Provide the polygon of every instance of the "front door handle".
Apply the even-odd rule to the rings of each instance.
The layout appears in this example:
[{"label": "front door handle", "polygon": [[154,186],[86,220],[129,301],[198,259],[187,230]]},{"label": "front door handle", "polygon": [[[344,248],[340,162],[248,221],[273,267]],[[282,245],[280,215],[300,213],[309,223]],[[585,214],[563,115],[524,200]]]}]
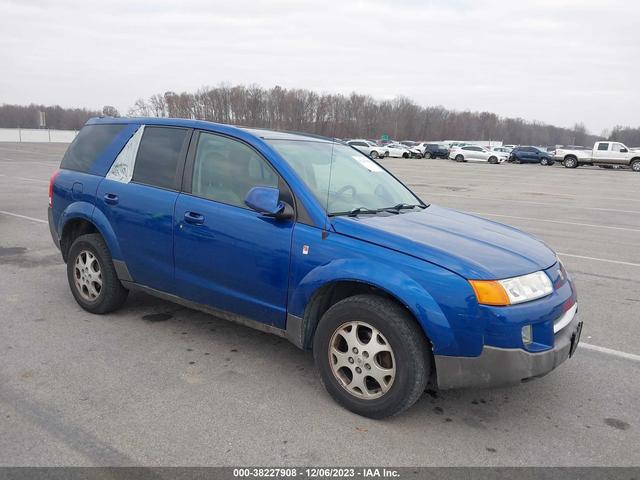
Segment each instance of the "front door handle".
[{"label": "front door handle", "polygon": [[114,205],[118,204],[119,200],[119,199],[118,195],[108,193],[104,195],[104,201],[105,203],[110,205]]},{"label": "front door handle", "polygon": [[200,225],[203,224],[205,219],[204,216],[195,212],[194,212],[189,211],[185,212],[184,217],[185,222],[196,225]]}]

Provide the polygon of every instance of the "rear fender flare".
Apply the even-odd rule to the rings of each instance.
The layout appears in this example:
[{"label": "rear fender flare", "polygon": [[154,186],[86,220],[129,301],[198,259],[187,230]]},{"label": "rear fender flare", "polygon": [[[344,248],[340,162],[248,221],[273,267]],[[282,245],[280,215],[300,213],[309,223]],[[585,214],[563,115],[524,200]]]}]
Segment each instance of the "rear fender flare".
[{"label": "rear fender flare", "polygon": [[109,222],[102,212],[94,207],[94,205],[86,202],[74,202],[68,206],[60,216],[58,231],[63,232],[66,224],[71,221],[78,219],[83,219],[93,224],[106,242],[113,259],[122,260],[122,255],[117,238]]}]

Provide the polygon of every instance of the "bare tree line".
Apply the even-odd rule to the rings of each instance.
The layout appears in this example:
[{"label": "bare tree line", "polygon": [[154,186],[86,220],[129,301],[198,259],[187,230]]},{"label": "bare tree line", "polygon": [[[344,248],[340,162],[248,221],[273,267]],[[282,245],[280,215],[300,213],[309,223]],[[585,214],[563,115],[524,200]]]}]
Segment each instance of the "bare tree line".
[{"label": "bare tree line", "polygon": [[[229,124],[306,132],[341,138],[379,138],[384,134],[398,140],[496,140],[514,144],[551,145],[588,145],[599,139],[607,138],[623,142],[630,146],[640,145],[640,128],[617,126],[599,136],[589,133],[583,124],[578,123],[572,128],[564,128],[519,118],[504,118],[488,112],[454,111],[440,106],[422,107],[406,97],[400,97],[392,100],[378,101],[370,96],[353,93],[349,95],[320,93],[304,89],[286,89],[278,86],[268,89],[256,85],[240,86],[223,85],[202,88],[196,92],[154,94],[148,99],[138,99],[128,113],[132,116],[174,117],[200,119]],[[79,129],[91,116],[97,116],[102,112],[84,109],[67,109],[57,106],[32,105],[27,106],[0,105],[0,127],[38,128],[39,111],[45,111],[48,128]],[[105,106],[102,111],[104,115],[119,116],[115,107]]]},{"label": "bare tree line", "polygon": [[40,112],[44,112],[47,128],[71,130],[75,130],[80,129],[89,118],[100,115],[100,111],[94,111],[82,108],[65,108],[58,106],[48,106],[32,104],[27,106],[4,104],[0,106],[0,128],[40,128]]},{"label": "bare tree line", "polygon": [[219,86],[211,88],[203,88],[194,93],[182,93],[168,92],[151,96],[148,100],[139,99],[129,111],[129,115],[190,118],[245,126],[298,131],[342,138],[380,138],[383,133],[394,139],[435,140],[455,139],[472,140],[500,140],[506,143],[543,145],[570,144],[582,145],[591,143],[601,137],[590,134],[582,124],[576,124],[572,130],[516,118],[503,118],[488,112],[452,111],[441,106],[423,107],[405,97],[380,102],[367,95],[320,94],[306,89],[286,89],[278,86],[268,89],[253,85]]}]

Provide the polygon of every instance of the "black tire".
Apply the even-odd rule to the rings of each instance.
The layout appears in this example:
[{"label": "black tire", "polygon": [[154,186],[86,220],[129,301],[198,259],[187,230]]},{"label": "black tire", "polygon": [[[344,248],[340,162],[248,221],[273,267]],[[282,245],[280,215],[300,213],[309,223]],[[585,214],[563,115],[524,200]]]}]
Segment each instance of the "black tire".
[{"label": "black tire", "polygon": [[493,156],[489,158],[488,161],[491,164],[497,164],[498,162],[498,161],[497,157],[493,157]]},{"label": "black tire", "polygon": [[463,156],[462,154],[458,154],[455,158],[455,161],[458,162],[463,162],[465,161]]},{"label": "black tire", "polygon": [[422,159],[423,157],[424,156],[420,153],[417,153],[415,157],[417,159]]},{"label": "black tire", "polygon": [[631,169],[635,172],[640,172],[640,159],[636,159],[632,161],[630,165]]},{"label": "black tire", "polygon": [[408,159],[410,156],[409,154],[405,152],[404,154],[403,152],[402,158]]},{"label": "black tire", "polygon": [[377,159],[379,156],[377,151],[373,150],[370,153],[370,157],[374,159]]},{"label": "black tire", "polygon": [[431,153],[429,152],[425,152],[425,153],[424,157],[428,159],[432,159],[433,157]]},{"label": "black tire", "polygon": [[[314,337],[313,348],[314,359],[324,385],[330,395],[341,405],[354,413],[371,418],[382,418],[398,414],[411,406],[420,398],[426,387],[430,375],[432,362],[429,343],[422,330],[409,313],[403,307],[388,299],[373,295],[357,295],[341,301],[330,308],[321,318]],[[359,398],[347,390],[333,372],[329,357],[329,344],[335,332],[347,322],[363,321],[378,330],[384,337],[393,351],[395,365],[395,376],[389,390],[377,398],[369,399]]]},{"label": "black tire", "polygon": [[577,168],[578,166],[578,162],[576,157],[571,156],[564,158],[564,164],[565,168]]},{"label": "black tire", "polygon": [[[67,275],[70,288],[75,299],[82,308],[92,313],[99,314],[109,313],[121,307],[127,298],[128,292],[122,285],[117,276],[110,253],[106,244],[100,234],[87,234],[79,237],[74,241],[70,248],[67,263]],[[83,253],[89,251],[97,261],[102,283],[99,293],[95,299],[91,300],[85,298],[76,284],[76,261]]]},{"label": "black tire", "polygon": [[543,158],[540,160],[540,164],[543,166],[545,166],[549,165],[549,160],[547,158]]}]

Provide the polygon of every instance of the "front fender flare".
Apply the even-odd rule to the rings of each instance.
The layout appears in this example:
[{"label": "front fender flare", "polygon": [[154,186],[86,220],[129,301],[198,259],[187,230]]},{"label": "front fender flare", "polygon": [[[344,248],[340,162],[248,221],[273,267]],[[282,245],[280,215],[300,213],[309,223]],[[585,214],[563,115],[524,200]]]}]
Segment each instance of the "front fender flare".
[{"label": "front fender flare", "polygon": [[455,341],[449,322],[437,303],[425,288],[405,273],[386,264],[380,263],[374,263],[370,260],[360,259],[336,259],[326,264],[316,267],[304,276],[290,296],[289,305],[289,313],[304,318],[304,313],[312,298],[321,287],[335,282],[346,281],[358,282],[372,286],[386,292],[405,306],[414,316],[433,346],[434,352],[438,351],[438,345],[448,345]]}]

